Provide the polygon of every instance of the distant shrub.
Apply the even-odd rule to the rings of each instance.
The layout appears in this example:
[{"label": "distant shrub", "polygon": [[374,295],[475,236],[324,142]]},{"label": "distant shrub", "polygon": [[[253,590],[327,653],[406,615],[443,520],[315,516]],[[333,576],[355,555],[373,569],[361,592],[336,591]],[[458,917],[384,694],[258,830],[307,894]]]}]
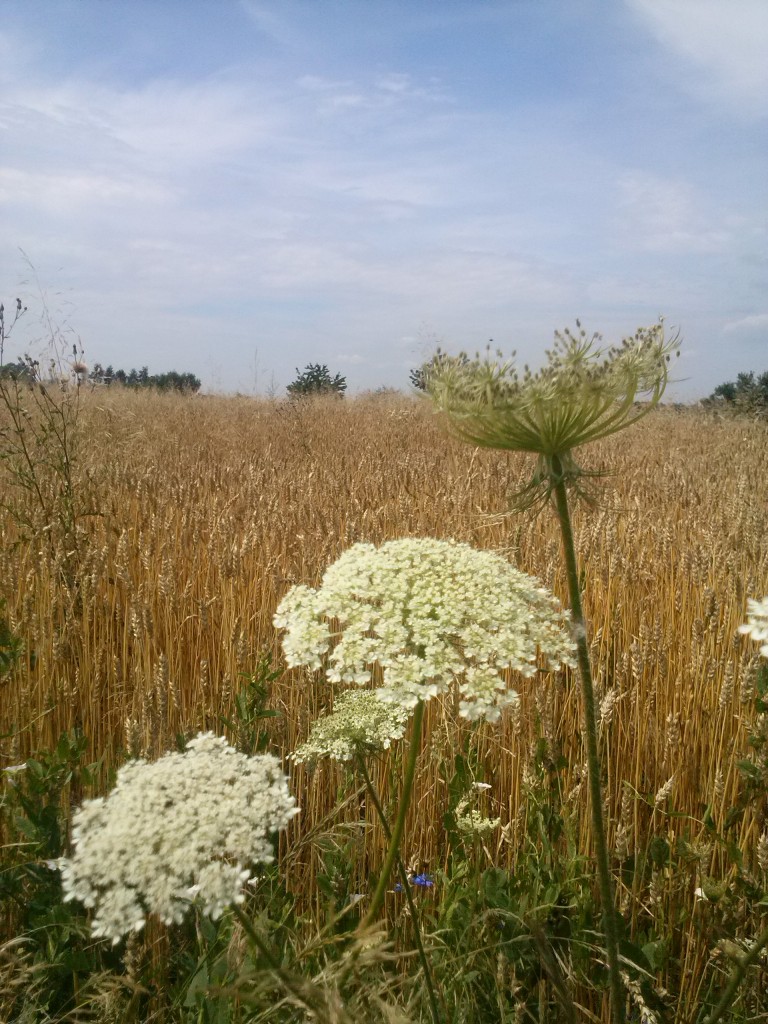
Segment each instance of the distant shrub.
[{"label": "distant shrub", "polygon": [[288,385],[286,390],[291,397],[326,395],[336,395],[342,398],[347,388],[346,378],[339,374],[331,375],[326,364],[308,364],[303,371],[296,370],[297,375],[294,381]]},{"label": "distant shrub", "polygon": [[25,382],[30,382],[34,380],[34,374],[28,364],[24,360],[20,359],[15,362],[0,364],[0,380],[7,380]]}]

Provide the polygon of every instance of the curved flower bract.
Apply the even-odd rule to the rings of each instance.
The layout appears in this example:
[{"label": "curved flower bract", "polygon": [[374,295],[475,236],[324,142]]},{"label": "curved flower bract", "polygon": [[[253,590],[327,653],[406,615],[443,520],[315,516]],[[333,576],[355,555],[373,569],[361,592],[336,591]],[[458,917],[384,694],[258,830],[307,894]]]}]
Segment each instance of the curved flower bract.
[{"label": "curved flower bract", "polygon": [[283,644],[288,666],[326,667],[328,681],[359,686],[372,684],[374,665],[380,672],[381,685],[375,690],[378,699],[411,710],[420,702],[447,692],[457,680],[461,695],[459,714],[469,719],[498,720],[502,708],[517,701],[517,694],[508,688],[505,671],[511,669],[530,677],[537,671],[539,655],[557,664],[572,665],[573,646],[567,620],[556,598],[531,577],[514,568],[501,556],[456,542],[427,539],[408,539],[386,542],[379,547],[357,543],[328,568],[318,589],[294,586],[279,605],[273,622],[286,631]]},{"label": "curved flower bract", "polygon": [[461,439],[481,447],[532,452],[547,457],[566,454],[579,445],[607,436],[637,421],[659,402],[667,384],[669,357],[676,348],[677,340],[665,341],[662,322],[652,327],[639,329],[633,337],[606,352],[598,347],[599,335],[588,338],[580,326],[578,336],[566,331],[556,334],[554,348],[547,353],[548,364],[534,375],[526,368],[521,380],[512,361],[501,362],[501,354],[470,360],[464,355],[436,359],[427,379],[427,392],[448,418],[452,429]]},{"label": "curved flower bract", "polygon": [[118,942],[125,934],[142,929],[149,913],[155,913],[165,924],[181,923],[194,900],[215,920],[227,907],[244,901],[242,886],[250,874],[249,866],[273,861],[272,834],[286,826],[298,812],[277,758],[267,755],[248,757],[231,748],[224,739],[207,732],[190,741],[184,753],[170,753],[151,763],[135,759],[119,770],[115,787],[107,797],[85,801],[73,816],[73,856],[58,860],[66,900],[78,900],[93,911],[92,933]]}]

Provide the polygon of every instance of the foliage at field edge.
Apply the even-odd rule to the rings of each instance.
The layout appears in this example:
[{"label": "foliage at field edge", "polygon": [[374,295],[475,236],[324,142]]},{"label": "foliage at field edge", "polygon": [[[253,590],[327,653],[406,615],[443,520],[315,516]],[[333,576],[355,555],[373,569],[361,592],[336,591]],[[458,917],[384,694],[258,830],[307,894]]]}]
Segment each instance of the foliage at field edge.
[{"label": "foliage at field edge", "polygon": [[756,376],[753,371],[738,373],[736,382],[728,382],[718,385],[706,401],[705,405],[716,408],[727,408],[737,412],[757,414],[763,416],[768,416],[768,371]]},{"label": "foliage at field edge", "polygon": [[127,372],[122,369],[115,370],[110,364],[105,368],[98,362],[93,365],[88,375],[89,380],[94,384],[108,386],[117,384],[130,388],[149,388],[161,391],[175,391],[185,393],[195,393],[200,390],[201,382],[192,372],[186,372],[170,371],[158,374],[150,374],[146,365],[139,370],[133,369]]}]

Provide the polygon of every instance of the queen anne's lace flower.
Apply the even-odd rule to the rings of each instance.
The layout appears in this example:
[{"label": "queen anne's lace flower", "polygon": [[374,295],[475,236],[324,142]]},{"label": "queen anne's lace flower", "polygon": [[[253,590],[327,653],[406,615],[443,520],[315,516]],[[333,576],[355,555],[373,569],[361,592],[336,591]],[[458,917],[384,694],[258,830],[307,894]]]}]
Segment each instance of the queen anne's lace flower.
[{"label": "queen anne's lace flower", "polygon": [[469,798],[465,797],[457,805],[455,811],[455,819],[458,832],[468,836],[476,836],[483,839],[488,838],[501,827],[501,817],[489,818],[482,815],[480,811],[471,807]]},{"label": "queen anne's lace flower", "polygon": [[288,666],[326,667],[328,681],[362,686],[372,684],[374,666],[379,667],[381,684],[375,692],[380,700],[411,710],[418,702],[447,692],[455,680],[460,681],[460,714],[469,719],[498,720],[502,708],[517,701],[517,694],[508,688],[504,670],[512,669],[527,677],[535,675],[539,655],[561,664],[572,665],[573,646],[564,615],[555,597],[498,555],[459,543],[424,538],[390,541],[377,548],[370,544],[355,544],[327,570],[317,591],[302,585],[291,589],[277,608],[274,624],[286,630],[283,645]]},{"label": "queen anne's lace flower", "polygon": [[[426,385],[429,395],[448,416],[453,431],[464,440],[485,447],[533,452],[543,457],[562,456],[578,446],[622,429],[646,414],[660,399],[667,384],[669,359],[676,346],[676,339],[666,343],[662,324],[638,330],[633,338],[606,352],[598,347],[599,335],[588,338],[579,325],[578,337],[567,330],[557,336],[546,366],[534,375],[526,368],[521,380],[512,361],[502,361],[501,353],[471,360],[464,354],[453,358],[440,353],[427,370]],[[645,400],[644,407],[635,403]]]},{"label": "queen anne's lace flower", "polygon": [[357,753],[370,753],[389,748],[392,742],[403,737],[410,713],[397,705],[383,703],[371,690],[350,690],[341,694],[335,699],[333,712],[315,722],[312,726],[308,740],[289,755],[297,763],[313,763],[324,756],[344,762],[353,759]]},{"label": "queen anne's lace flower", "polygon": [[747,623],[738,627],[739,633],[749,635],[752,640],[761,644],[760,654],[768,659],[768,596],[761,601],[748,598],[747,607]]},{"label": "queen anne's lace flower", "polygon": [[169,753],[152,764],[138,759],[120,769],[114,789],[107,797],[87,801],[73,814],[73,856],[58,860],[66,900],[78,900],[93,911],[93,934],[117,942],[125,935],[142,928],[149,913],[155,913],[165,924],[181,923],[192,902],[197,900],[205,913],[216,919],[228,906],[244,901],[242,888],[250,873],[246,866],[273,861],[272,833],[286,826],[298,811],[277,758],[268,755],[248,757],[231,748],[224,739],[207,732],[191,740],[184,753]]}]

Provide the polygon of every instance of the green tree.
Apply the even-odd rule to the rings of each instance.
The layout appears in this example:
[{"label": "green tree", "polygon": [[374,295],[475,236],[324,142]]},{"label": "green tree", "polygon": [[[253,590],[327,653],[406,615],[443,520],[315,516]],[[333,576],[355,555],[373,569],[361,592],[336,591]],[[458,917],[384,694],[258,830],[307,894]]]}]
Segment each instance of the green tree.
[{"label": "green tree", "polygon": [[286,390],[291,397],[297,397],[323,395],[336,395],[342,398],[347,388],[346,378],[339,374],[331,375],[326,364],[308,364],[303,371],[296,370],[297,375],[294,381],[288,385]]},{"label": "green tree", "polygon": [[735,411],[768,415],[768,370],[757,377],[753,371],[739,373],[735,382],[727,382],[718,386],[704,403],[709,406],[727,406]]},{"label": "green tree", "polygon": [[175,391],[183,393],[196,393],[201,388],[201,381],[191,372],[180,373],[176,371],[170,371],[160,374],[150,374],[147,367],[143,367],[139,370],[133,369],[128,373],[122,369],[114,370],[111,364],[105,369],[100,363],[95,363],[89,375],[89,379],[94,383],[109,386],[114,382],[127,387],[145,389],[150,388],[162,391]]}]

